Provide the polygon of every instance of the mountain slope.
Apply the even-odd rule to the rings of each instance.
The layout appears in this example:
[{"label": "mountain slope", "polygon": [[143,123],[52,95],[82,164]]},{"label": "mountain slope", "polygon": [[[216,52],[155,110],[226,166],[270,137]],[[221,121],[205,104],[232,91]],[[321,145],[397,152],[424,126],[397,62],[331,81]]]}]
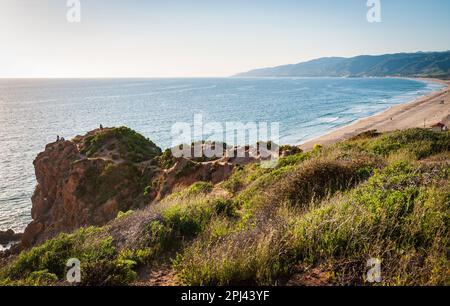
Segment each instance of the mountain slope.
[{"label": "mountain slope", "polygon": [[279,66],[275,67],[257,69],[235,75],[241,77],[376,77],[393,76],[416,77],[433,77],[448,78],[450,75],[450,51],[445,52],[433,52],[405,53],[381,55],[375,56],[365,55],[349,58],[336,57],[322,58],[296,64]]}]

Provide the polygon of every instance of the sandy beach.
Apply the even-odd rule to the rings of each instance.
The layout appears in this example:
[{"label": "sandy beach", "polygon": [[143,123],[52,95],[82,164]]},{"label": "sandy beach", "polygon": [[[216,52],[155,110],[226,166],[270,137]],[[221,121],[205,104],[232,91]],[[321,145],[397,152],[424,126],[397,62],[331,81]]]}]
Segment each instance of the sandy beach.
[{"label": "sandy beach", "polygon": [[314,144],[329,145],[338,141],[350,138],[362,132],[375,129],[381,132],[385,132],[417,127],[428,127],[441,121],[448,126],[450,125],[450,81],[446,81],[434,79],[426,79],[446,85],[447,87],[439,91],[426,96],[421,97],[413,101],[392,107],[380,113],[373,116],[361,119],[349,125],[337,129],[325,135],[304,142],[299,146],[304,150],[311,150]]}]

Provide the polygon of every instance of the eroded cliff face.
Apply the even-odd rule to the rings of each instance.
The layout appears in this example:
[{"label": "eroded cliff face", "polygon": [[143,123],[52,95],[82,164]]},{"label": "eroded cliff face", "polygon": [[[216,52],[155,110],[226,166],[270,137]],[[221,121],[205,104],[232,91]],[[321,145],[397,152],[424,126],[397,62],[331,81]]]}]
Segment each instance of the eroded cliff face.
[{"label": "eroded cliff face", "polygon": [[84,136],[78,136],[69,141],[59,141],[48,144],[43,152],[38,155],[34,162],[37,184],[32,200],[32,221],[27,227],[22,238],[22,246],[27,248],[53,237],[62,232],[70,232],[84,226],[105,224],[116,217],[119,211],[126,211],[143,207],[161,199],[177,188],[188,186],[197,181],[208,181],[216,184],[229,177],[235,164],[251,162],[252,158],[231,159],[226,157],[220,159],[200,160],[173,157],[169,150],[163,153],[155,144],[141,135],[125,127],[93,130]]},{"label": "eroded cliff face", "polygon": [[64,183],[70,173],[71,164],[77,157],[77,148],[75,144],[69,141],[61,141],[47,145],[44,152],[40,153],[34,161],[35,173],[38,183],[32,198],[32,217],[34,221],[28,225],[22,239],[24,245],[29,246],[46,230],[49,231],[48,227],[50,224],[46,221],[55,215],[54,207],[63,206],[63,198],[62,193],[64,189]]},{"label": "eroded cliff face", "polygon": [[33,221],[27,226],[22,239],[23,246],[28,247],[52,237],[61,232],[69,232],[80,227],[90,225],[102,225],[116,217],[118,212],[140,207],[152,200],[152,194],[144,195],[145,186],[158,172],[158,167],[151,166],[149,162],[162,153],[160,149],[150,141],[138,134],[126,128],[96,130],[84,136],[79,136],[70,141],[58,141],[47,145],[44,152],[40,153],[34,162],[37,185],[32,198],[32,215]]}]

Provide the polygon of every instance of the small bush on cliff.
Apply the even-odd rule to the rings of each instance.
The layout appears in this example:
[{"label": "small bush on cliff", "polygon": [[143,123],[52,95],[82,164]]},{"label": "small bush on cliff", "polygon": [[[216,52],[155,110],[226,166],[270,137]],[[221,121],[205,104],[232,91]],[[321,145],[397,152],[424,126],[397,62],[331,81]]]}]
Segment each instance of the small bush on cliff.
[{"label": "small bush on cliff", "polygon": [[282,152],[286,152],[290,154],[290,155],[299,154],[297,153],[302,153],[303,151],[300,147],[296,146],[288,145],[283,145],[279,146],[279,151]]},{"label": "small bush on cliff", "polygon": [[156,162],[161,168],[168,169],[172,168],[175,163],[175,158],[173,157],[171,149],[166,149],[161,155],[156,157],[155,160]]},{"label": "small bush on cliff", "polygon": [[[186,248],[183,253],[178,255],[174,263],[174,267],[177,272],[178,281],[182,284],[189,285],[225,285],[248,284],[271,285],[276,284],[276,277],[287,272],[288,266],[282,262],[281,256],[283,256],[285,239],[283,232],[275,230],[276,224],[271,223],[269,227],[262,228],[258,227],[242,231],[226,230],[217,237],[215,231],[203,235]],[[216,224],[212,229],[218,229]],[[284,226],[281,222],[278,226]]]},{"label": "small bush on cliff", "polygon": [[195,199],[191,199],[187,202],[185,201],[172,205],[163,211],[162,214],[163,218],[171,229],[183,236],[192,236],[202,231],[214,215],[225,213],[230,214],[233,209],[233,202],[228,200],[219,198],[203,198],[199,197]]},{"label": "small bush on cliff", "polygon": [[381,135],[382,134],[375,129],[373,130],[371,130],[363,132],[349,139],[352,140],[350,141],[365,139],[375,138]]},{"label": "small bush on cliff", "polygon": [[134,265],[139,266],[146,264],[152,257],[154,255],[158,255],[153,252],[155,251],[150,248],[143,248],[139,249],[126,249],[121,251],[118,256],[118,261],[121,262],[125,262],[130,261],[134,263]]},{"label": "small bush on cliff", "polygon": [[189,187],[187,191],[189,195],[193,195],[204,194],[211,192],[213,188],[214,187],[212,183],[208,182],[196,182]]},{"label": "small bush on cliff", "polygon": [[[127,243],[125,249],[120,250],[119,259],[125,259],[134,261],[139,265],[145,263],[149,263],[163,256],[181,248],[194,237],[203,231],[214,218],[218,217],[235,218],[235,206],[233,201],[224,198],[210,193],[206,193],[211,187],[209,183],[199,183],[195,188],[196,192],[192,192],[192,186],[171,195],[160,202],[147,208],[146,211],[137,211],[128,217],[115,220],[115,226],[120,231],[131,222],[138,225],[136,240],[131,244]],[[113,229],[110,233],[115,237],[116,229]]]},{"label": "small bush on cliff", "polygon": [[164,220],[154,220],[147,225],[147,230],[148,236],[145,245],[151,252],[147,258],[148,259],[152,259],[166,251],[179,247],[180,243],[177,238],[178,238],[179,234],[175,233],[174,229],[169,226]]},{"label": "small bush on cliff", "polygon": [[133,210],[129,210],[125,212],[121,211],[119,211],[116,218],[117,219],[125,218],[125,217],[129,216],[135,212]]}]

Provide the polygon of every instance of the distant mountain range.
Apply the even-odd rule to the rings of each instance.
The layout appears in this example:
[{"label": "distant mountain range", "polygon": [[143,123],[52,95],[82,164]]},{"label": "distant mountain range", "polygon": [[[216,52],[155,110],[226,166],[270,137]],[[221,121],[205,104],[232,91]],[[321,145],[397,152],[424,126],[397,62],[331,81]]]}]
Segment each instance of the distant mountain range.
[{"label": "distant mountain range", "polygon": [[301,63],[253,70],[235,75],[238,77],[383,77],[387,76],[418,77],[450,78],[450,51],[443,52],[430,52],[404,53],[380,55],[373,56],[369,55],[364,55],[350,58],[334,57],[321,58]]}]

